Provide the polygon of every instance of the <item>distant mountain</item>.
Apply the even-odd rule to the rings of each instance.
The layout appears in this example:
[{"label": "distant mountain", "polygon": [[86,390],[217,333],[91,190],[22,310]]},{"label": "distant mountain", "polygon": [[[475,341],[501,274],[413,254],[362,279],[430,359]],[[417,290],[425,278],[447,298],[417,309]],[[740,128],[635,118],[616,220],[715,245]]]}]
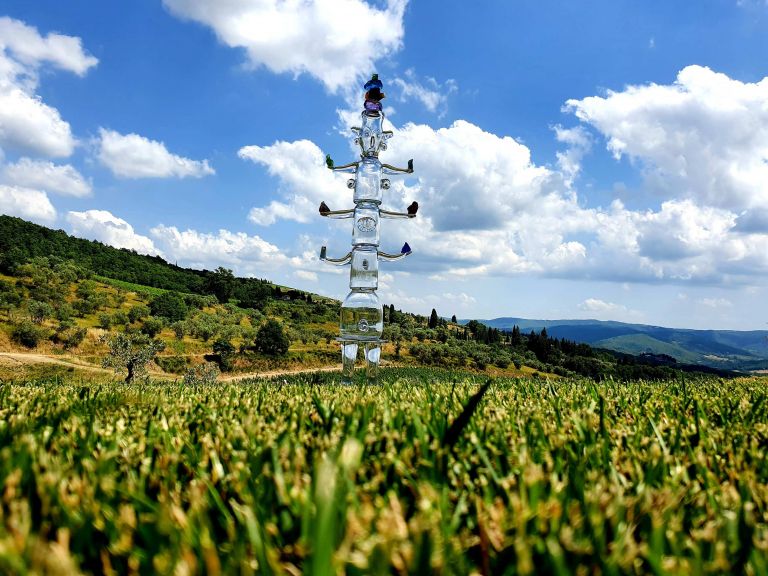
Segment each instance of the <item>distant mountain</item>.
[{"label": "distant mountain", "polygon": [[637,355],[646,353],[668,355],[683,363],[697,364],[724,369],[747,370],[768,369],[768,331],[761,330],[749,331],[679,329],[611,321],[587,320],[537,320],[506,317],[479,321],[488,326],[502,330],[511,330],[516,324],[523,333],[545,329],[550,336],[588,344],[592,346]]}]

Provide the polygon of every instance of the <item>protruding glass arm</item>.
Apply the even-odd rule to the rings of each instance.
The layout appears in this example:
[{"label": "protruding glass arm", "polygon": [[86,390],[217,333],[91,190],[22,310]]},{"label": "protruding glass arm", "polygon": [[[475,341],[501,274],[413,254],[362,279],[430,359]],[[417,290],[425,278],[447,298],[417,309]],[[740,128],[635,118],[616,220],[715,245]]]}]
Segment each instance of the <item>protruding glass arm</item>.
[{"label": "protruding glass arm", "polygon": [[398,254],[389,254],[381,251],[377,251],[377,254],[380,259],[387,261],[394,261],[399,260],[409,255],[413,252],[409,251]]},{"label": "protruding glass arm", "polygon": [[320,253],[320,260],[339,266],[348,264],[352,258],[352,253],[351,251],[343,257],[339,259],[334,259],[326,257],[327,251],[327,247],[323,246]]},{"label": "protruding glass arm", "polygon": [[382,162],[382,172],[385,174],[390,174],[406,173],[408,174],[413,173],[413,161],[411,158],[408,162],[408,168],[399,168]]},{"label": "protruding glass arm", "polygon": [[385,218],[411,218],[415,217],[419,207],[418,202],[414,201],[407,207],[407,213],[393,212],[389,211],[380,209],[380,215]]},{"label": "protruding glass arm", "polygon": [[416,217],[416,214],[405,213],[399,212],[394,212],[381,209],[379,210],[381,218],[396,219],[405,219],[412,218]]},{"label": "protruding glass arm", "polygon": [[326,202],[322,202],[319,209],[320,216],[336,219],[345,219],[352,218],[354,213],[354,209],[342,210],[331,211],[325,203]]},{"label": "protruding glass arm", "polygon": [[345,165],[328,167],[335,172],[350,173],[354,173],[360,163],[356,161]]}]

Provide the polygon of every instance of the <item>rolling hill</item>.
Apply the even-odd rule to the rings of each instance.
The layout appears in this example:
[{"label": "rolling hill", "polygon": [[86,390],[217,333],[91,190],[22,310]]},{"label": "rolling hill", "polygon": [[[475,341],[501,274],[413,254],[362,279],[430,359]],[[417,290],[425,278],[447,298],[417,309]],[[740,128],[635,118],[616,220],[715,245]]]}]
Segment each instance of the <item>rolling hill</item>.
[{"label": "rolling hill", "polygon": [[481,321],[484,325],[502,330],[511,330],[516,324],[524,334],[532,330],[537,332],[546,327],[549,337],[562,338],[596,347],[635,355],[644,354],[664,354],[674,357],[678,362],[703,365],[722,369],[753,370],[768,368],[768,331],[699,330],[670,328],[648,325],[596,320],[539,320],[507,317]]}]

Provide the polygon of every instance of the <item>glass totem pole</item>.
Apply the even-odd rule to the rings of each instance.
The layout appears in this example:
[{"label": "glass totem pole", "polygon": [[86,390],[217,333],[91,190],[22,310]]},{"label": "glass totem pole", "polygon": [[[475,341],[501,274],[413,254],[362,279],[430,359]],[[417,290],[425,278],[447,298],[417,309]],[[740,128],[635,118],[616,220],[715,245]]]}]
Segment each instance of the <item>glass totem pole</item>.
[{"label": "glass totem pole", "polygon": [[329,218],[353,220],[351,251],[340,259],[327,258],[325,245],[321,248],[320,259],[336,265],[351,265],[349,285],[351,290],[341,305],[339,341],[342,349],[342,374],[344,382],[351,383],[359,350],[362,346],[366,365],[366,376],[369,383],[376,382],[381,351],[383,324],[383,309],[377,293],[379,260],[392,261],[407,257],[412,251],[406,242],[398,255],[379,251],[380,231],[380,220],[387,218],[414,218],[419,206],[414,201],[404,213],[381,209],[383,191],[390,188],[390,180],[385,176],[413,173],[413,161],[409,159],[407,168],[400,168],[379,162],[378,154],[387,148],[387,140],[392,137],[392,132],[383,130],[384,115],[380,101],[385,97],[378,75],[374,74],[365,85],[365,98],[360,127],[352,127],[361,155],[360,160],[341,166],[335,166],[329,155],[325,158],[329,169],[354,175],[346,184],[353,192],[354,208],[334,211],[322,202],[319,210],[321,215]]}]

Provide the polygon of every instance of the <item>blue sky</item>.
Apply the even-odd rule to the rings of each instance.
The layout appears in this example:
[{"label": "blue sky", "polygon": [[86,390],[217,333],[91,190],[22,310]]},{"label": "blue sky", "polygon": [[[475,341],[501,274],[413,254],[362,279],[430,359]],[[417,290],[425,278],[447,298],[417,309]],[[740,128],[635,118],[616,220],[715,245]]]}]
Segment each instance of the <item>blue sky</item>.
[{"label": "blue sky", "polygon": [[347,293],[347,270],[323,266],[316,257],[324,244],[332,256],[347,253],[350,236],[348,223],[321,219],[316,208],[323,199],[334,209],[352,206],[345,181],[323,168],[326,152],[339,163],[356,159],[347,127],[355,124],[362,105],[362,81],[375,71],[385,83],[387,121],[395,133],[384,160],[399,166],[414,158],[415,175],[395,182],[384,203],[397,210],[418,199],[421,208],[416,221],[384,221],[381,248],[394,252],[407,240],[415,253],[403,262],[382,265],[379,293],[384,301],[406,310],[460,317],[599,318],[679,327],[763,329],[768,318],[768,5],[764,0],[681,2],[602,1],[574,3],[543,1],[430,2],[339,0],[264,1],[146,0],[115,2],[5,0],[0,12],[0,211],[111,244],[157,254],[182,265],[211,268],[219,266],[339,298]]}]

